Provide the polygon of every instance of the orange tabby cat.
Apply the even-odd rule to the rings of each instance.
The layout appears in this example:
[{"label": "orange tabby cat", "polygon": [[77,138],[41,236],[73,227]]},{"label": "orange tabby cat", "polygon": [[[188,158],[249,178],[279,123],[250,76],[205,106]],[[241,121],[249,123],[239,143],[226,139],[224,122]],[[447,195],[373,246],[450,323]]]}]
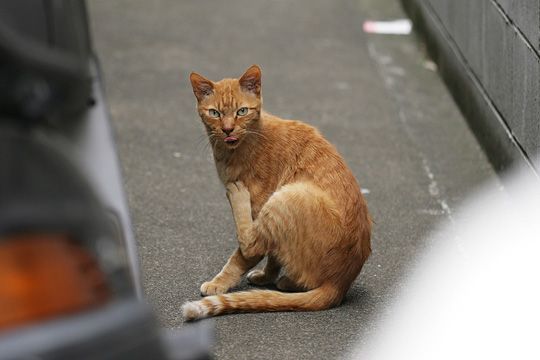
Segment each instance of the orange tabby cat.
[{"label": "orange tabby cat", "polygon": [[[188,320],[235,312],[286,311],[309,311],[326,309],[339,304],[370,254],[371,222],[366,205],[355,178],[336,150],[315,128],[298,121],[284,120],[262,111],[261,72],[259,66],[253,65],[238,79],[224,79],[215,83],[193,72],[190,78],[198,104],[198,111],[209,137],[219,177],[226,187],[234,218],[239,246],[218,275],[201,286],[201,293],[207,297],[202,300],[183,304],[183,316]],[[280,291],[260,290],[226,293],[240,282],[242,276],[266,256],[268,260],[263,270],[253,270],[248,275],[248,280],[255,285],[275,284]]]}]

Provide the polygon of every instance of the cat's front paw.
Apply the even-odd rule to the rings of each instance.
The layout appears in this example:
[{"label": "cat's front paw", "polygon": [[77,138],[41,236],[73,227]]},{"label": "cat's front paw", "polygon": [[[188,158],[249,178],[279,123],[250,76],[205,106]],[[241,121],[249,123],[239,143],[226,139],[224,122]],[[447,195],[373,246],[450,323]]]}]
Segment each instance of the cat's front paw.
[{"label": "cat's front paw", "polygon": [[226,187],[227,191],[226,195],[229,200],[231,204],[239,204],[237,205],[246,204],[250,204],[250,195],[249,191],[245,185],[240,181],[232,183],[228,183]]},{"label": "cat's front paw", "polygon": [[209,281],[202,284],[200,290],[202,296],[217,295],[226,293],[229,289],[229,287],[224,284],[217,282],[213,281]]}]

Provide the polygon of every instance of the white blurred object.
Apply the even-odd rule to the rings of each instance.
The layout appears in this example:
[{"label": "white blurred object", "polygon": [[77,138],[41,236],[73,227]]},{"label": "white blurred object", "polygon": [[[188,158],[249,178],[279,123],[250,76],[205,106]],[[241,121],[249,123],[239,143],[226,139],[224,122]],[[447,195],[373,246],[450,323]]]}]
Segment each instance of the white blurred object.
[{"label": "white blurred object", "polygon": [[404,286],[405,291],[398,298],[390,309],[388,318],[383,321],[376,336],[366,346],[355,353],[355,358],[372,360],[389,359],[540,359],[540,182],[536,179],[522,179],[514,179],[507,188],[510,195],[492,190],[483,190],[456,215],[454,224],[444,229],[437,238],[435,245]]},{"label": "white blurred object", "polygon": [[397,19],[399,20],[385,21],[374,21],[368,20],[363,23],[363,31],[367,33],[383,34],[400,35],[406,35],[411,33],[412,28],[412,24],[411,20],[407,19]]}]

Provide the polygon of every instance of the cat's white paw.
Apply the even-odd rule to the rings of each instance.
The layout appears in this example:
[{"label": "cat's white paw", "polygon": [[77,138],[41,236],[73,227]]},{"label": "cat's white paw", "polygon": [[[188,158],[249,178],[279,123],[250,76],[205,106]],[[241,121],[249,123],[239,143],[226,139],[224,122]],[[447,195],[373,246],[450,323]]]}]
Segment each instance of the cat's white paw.
[{"label": "cat's white paw", "polygon": [[229,289],[229,287],[224,285],[217,282],[208,281],[210,282],[206,282],[201,285],[200,290],[202,296],[215,295],[222,294],[226,293]]}]

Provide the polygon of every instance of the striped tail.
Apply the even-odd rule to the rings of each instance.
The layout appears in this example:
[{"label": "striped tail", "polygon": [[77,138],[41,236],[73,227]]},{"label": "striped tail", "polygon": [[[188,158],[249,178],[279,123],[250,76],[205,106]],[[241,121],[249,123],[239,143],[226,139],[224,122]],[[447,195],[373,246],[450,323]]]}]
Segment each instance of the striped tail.
[{"label": "striped tail", "polygon": [[265,312],[288,311],[314,311],[327,309],[338,304],[342,298],[341,293],[334,286],[324,285],[320,287],[306,292],[292,293],[287,293],[269,290],[257,290],[237,292],[219,295],[209,296],[199,301],[187,302],[181,307],[185,321],[190,321],[223,314],[245,312]]}]

